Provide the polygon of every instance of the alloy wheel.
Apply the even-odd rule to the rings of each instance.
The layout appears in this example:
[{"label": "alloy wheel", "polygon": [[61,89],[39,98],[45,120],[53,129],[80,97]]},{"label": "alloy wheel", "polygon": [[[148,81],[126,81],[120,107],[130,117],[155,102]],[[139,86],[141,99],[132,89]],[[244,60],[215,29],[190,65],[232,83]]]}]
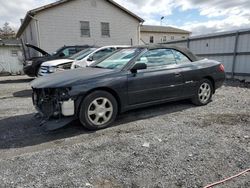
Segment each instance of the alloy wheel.
[{"label": "alloy wheel", "polygon": [[200,102],[204,104],[207,103],[210,98],[211,94],[211,88],[209,84],[207,83],[202,83],[204,84],[200,84],[202,85],[200,86],[198,94]]},{"label": "alloy wheel", "polygon": [[108,122],[111,118],[113,113],[113,108],[112,104],[110,100],[104,97],[100,97],[95,99],[90,103],[87,113],[88,117],[88,118],[94,125],[99,126],[103,125]]}]

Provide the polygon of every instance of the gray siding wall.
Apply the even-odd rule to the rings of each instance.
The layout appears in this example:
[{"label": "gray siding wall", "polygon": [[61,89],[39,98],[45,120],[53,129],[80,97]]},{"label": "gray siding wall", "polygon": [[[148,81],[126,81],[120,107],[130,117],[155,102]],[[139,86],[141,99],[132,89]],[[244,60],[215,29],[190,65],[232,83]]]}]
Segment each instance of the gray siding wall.
[{"label": "gray siding wall", "polygon": [[[52,52],[64,45],[99,45],[97,46],[117,44],[130,45],[132,39],[133,45],[139,44],[139,21],[113,5],[104,0],[78,0],[76,1],[72,1],[44,11],[39,13],[35,17],[39,23],[39,27],[40,47],[48,52]],[[80,25],[80,21],[90,21],[90,37],[81,37]],[[101,37],[101,22],[106,22],[110,23],[110,37]],[[28,26],[26,30],[30,27]]]},{"label": "gray siding wall", "polygon": [[[37,26],[35,20],[31,20],[30,24],[27,26],[22,35],[21,38],[23,42],[23,43],[27,43],[35,45],[35,46],[39,46],[38,43],[38,37]],[[25,48],[25,52],[27,57],[37,56],[38,54],[38,52],[30,48]]]},{"label": "gray siding wall", "polygon": [[227,32],[225,33],[203,36],[190,37],[189,39],[169,42],[165,44],[171,44],[190,48],[190,50],[198,56],[210,59],[214,59],[223,63],[228,76],[229,77],[240,78],[238,79],[250,81],[250,30],[241,30],[239,31]]},{"label": "gray siding wall", "polygon": [[150,42],[150,36],[153,36],[154,38],[154,44],[160,43],[163,42],[163,37],[166,36],[166,40],[168,41],[174,40],[172,39],[171,38],[173,35],[175,41],[176,40],[183,39],[184,36],[186,38],[190,35],[188,34],[171,33],[167,33],[151,32],[146,32],[144,31],[140,33],[141,37],[141,41],[139,42],[142,44],[146,44],[144,43],[149,44]]},{"label": "gray siding wall", "polygon": [[[17,74],[21,74],[22,73],[23,65],[21,49],[19,46],[0,46],[0,74],[3,73]],[[12,54],[12,51],[16,51],[19,53],[17,54]]]}]

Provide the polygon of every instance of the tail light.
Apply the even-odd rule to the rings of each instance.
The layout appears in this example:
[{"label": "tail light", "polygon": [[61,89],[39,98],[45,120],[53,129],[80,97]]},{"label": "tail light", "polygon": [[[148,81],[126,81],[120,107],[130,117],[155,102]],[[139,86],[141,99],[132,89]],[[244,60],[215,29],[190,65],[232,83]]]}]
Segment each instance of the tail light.
[{"label": "tail light", "polygon": [[221,72],[225,72],[225,69],[223,64],[220,64],[218,70]]}]

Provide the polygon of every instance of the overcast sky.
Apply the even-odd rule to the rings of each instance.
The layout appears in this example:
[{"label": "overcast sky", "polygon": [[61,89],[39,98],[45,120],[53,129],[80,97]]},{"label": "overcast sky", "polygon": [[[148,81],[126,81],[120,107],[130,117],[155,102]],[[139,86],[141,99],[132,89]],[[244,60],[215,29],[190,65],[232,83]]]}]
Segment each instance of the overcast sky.
[{"label": "overcast sky", "polygon": [[[244,28],[250,28],[250,0],[114,0],[117,2],[143,18],[146,22],[143,24],[149,24],[160,25],[160,19],[163,15],[165,17],[162,23],[164,25],[173,26],[185,29],[191,31],[194,35],[239,29]],[[18,28],[20,24],[20,18],[23,18],[28,10],[33,9],[42,5],[56,1],[54,0],[1,0],[0,9],[0,25],[7,21],[14,27]]]}]

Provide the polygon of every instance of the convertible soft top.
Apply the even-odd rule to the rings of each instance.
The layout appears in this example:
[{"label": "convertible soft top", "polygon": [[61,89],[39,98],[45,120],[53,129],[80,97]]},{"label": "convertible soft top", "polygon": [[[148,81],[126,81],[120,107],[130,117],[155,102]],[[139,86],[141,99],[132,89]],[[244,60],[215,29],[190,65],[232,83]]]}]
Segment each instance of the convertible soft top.
[{"label": "convertible soft top", "polygon": [[173,45],[157,44],[153,45],[142,45],[136,46],[134,47],[151,49],[157,49],[164,48],[173,49],[181,52],[187,56],[192,62],[200,60],[196,55],[195,55],[187,48],[182,47]]}]

